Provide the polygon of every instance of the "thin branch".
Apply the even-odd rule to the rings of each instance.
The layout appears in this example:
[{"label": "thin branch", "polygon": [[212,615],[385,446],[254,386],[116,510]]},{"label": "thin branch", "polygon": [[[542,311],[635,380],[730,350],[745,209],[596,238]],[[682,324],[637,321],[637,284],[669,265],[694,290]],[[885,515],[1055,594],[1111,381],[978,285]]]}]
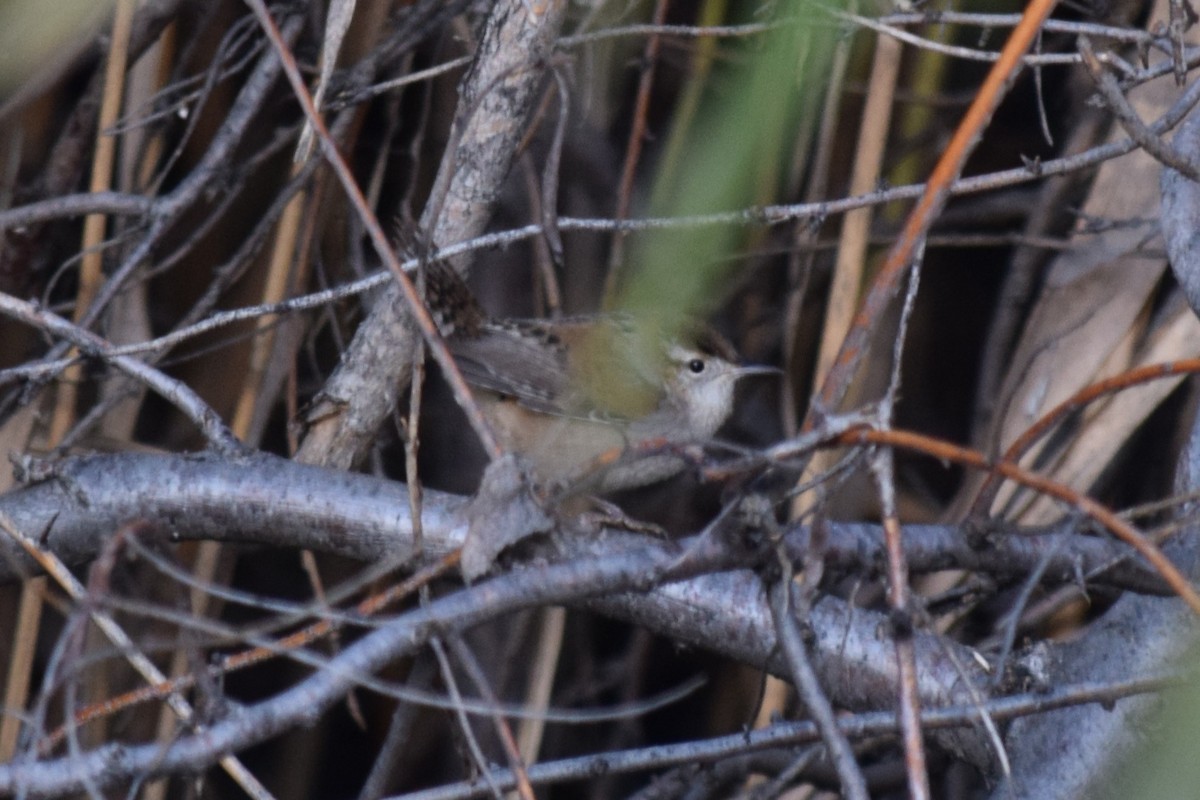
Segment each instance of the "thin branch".
[{"label": "thin branch", "polygon": [[1105,69],[1087,37],[1079,37],[1078,48],[1088,72],[1105,101],[1124,130],[1147,153],[1165,165],[1174,169],[1194,181],[1200,181],[1200,165],[1183,153],[1172,147],[1151,131],[1140,118],[1136,111],[1122,93],[1115,77]]},{"label": "thin branch", "polygon": [[833,708],[818,681],[809,659],[803,639],[793,612],[795,605],[793,595],[798,590],[788,574],[785,579],[776,582],[770,589],[771,600],[770,605],[775,622],[778,639],[788,663],[790,673],[798,692],[808,711],[813,717],[827,751],[837,770],[843,796],[855,800],[867,800],[870,795],[852,749],[839,728]]},{"label": "thin branch", "polygon": [[488,423],[475,403],[468,387],[415,286],[402,267],[387,237],[374,214],[368,206],[355,177],[337,149],[336,145],[313,102],[282,32],[277,26],[262,0],[246,0],[255,13],[273,45],[294,92],[321,145],[323,154],[333,169],[371,239],[377,253],[397,281],[410,313],[452,389],[456,400],[465,413],[490,458],[499,458],[503,453]]},{"label": "thin branch", "polygon": [[[543,785],[592,777],[601,766],[605,772],[622,774],[689,764],[705,764],[743,753],[820,742],[821,733],[813,721],[776,723],[766,728],[703,740],[695,740],[679,744],[596,754],[533,765],[528,770],[534,784]],[[1176,677],[1149,677],[1122,681],[1077,683],[1042,692],[1035,692],[990,700],[983,708],[967,705],[927,710],[922,721],[932,731],[956,725],[971,726],[982,711],[999,720],[1007,720],[1067,707],[1093,703],[1109,706],[1118,700],[1167,689],[1179,683]],[[897,734],[897,720],[892,710],[839,717],[837,723],[843,735],[854,740]],[[404,795],[406,800],[462,800],[480,795],[475,782],[462,782]],[[512,786],[512,775],[497,769],[492,776],[501,787]]]},{"label": "thin branch", "polygon": [[860,431],[844,434],[841,440],[848,442],[883,444],[904,447],[977,468],[992,471],[1070,505],[1102,525],[1120,539],[1131,546],[1147,559],[1172,588],[1196,614],[1200,614],[1200,595],[1192,584],[1162,552],[1159,548],[1133,526],[1096,501],[1061,483],[1030,473],[1012,462],[1002,461],[993,462],[978,452],[918,434],[896,431]]},{"label": "thin branch", "polygon": [[[1183,359],[1176,361],[1147,365],[1132,369],[1086,386],[1045,413],[1016,438],[1001,457],[1002,461],[1017,463],[1038,440],[1069,415],[1104,397],[1134,386],[1165,378],[1200,373],[1200,359]],[[991,473],[979,489],[971,507],[970,516],[981,516],[994,499],[1000,476],[996,473]]]},{"label": "thin branch", "polygon": [[111,354],[112,347],[108,342],[88,330],[33,304],[0,292],[0,313],[23,322],[77,347],[81,352],[104,361],[153,390],[173,405],[197,426],[214,449],[227,455],[241,454],[245,449],[212,408],[189,386],[132,357]]},{"label": "thin branch", "polygon": [[[0,513],[0,528],[38,561],[75,602],[87,607],[91,605],[84,587],[60,560],[40,546],[26,531],[17,528],[10,519]],[[166,678],[125,632],[111,615],[94,608],[89,615],[91,620],[125,657],[142,678],[152,684],[163,683]],[[232,779],[253,798],[260,800],[271,800],[272,796],[235,755],[222,755],[218,760]],[[193,708],[181,694],[172,693],[166,697],[168,705],[178,718],[198,733],[203,733],[204,726],[196,720]]]},{"label": "thin branch", "polygon": [[842,348],[809,413],[805,427],[809,429],[820,416],[835,411],[847,393],[852,379],[867,350],[869,333],[898,289],[900,280],[907,270],[928,229],[949,198],[949,187],[959,176],[968,156],[980,139],[983,130],[1015,76],[1020,58],[1030,48],[1043,22],[1054,8],[1055,0],[1034,0],[1027,9],[1020,24],[1014,29],[998,60],[980,88],[934,169],[917,205],[909,215],[897,243],[893,246],[863,302],[854,326],[843,343]]}]

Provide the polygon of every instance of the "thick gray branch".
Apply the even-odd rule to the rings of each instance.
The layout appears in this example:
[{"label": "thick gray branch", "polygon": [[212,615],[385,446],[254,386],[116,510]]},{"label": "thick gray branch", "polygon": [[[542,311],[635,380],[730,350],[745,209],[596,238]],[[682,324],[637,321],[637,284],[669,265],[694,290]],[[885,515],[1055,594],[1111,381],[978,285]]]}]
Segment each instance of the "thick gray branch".
[{"label": "thick gray branch", "polygon": [[[523,0],[501,0],[494,5],[472,67],[460,89],[460,100],[448,147],[420,224],[437,248],[475,237],[483,231],[525,128],[527,118],[562,22],[566,3],[561,0],[534,4]],[[310,416],[312,425],[297,458],[307,463],[346,467],[353,465],[367,452],[385,418],[395,406],[398,388],[407,385],[414,339],[395,286],[389,285],[359,328]]]},{"label": "thick gray branch", "polygon": [[[72,566],[87,563],[119,527],[136,521],[168,538],[197,538],[319,550],[371,561],[411,558],[411,525],[406,488],[400,483],[299,464],[263,454],[231,461],[208,456],[156,456],[127,454],[73,459],[58,465],[41,482],[0,497],[0,512]],[[774,626],[757,577],[746,568],[645,587],[644,591],[590,599],[587,607],[639,624],[663,636],[785,675],[775,644]],[[894,650],[885,617],[827,597],[816,604],[809,618],[814,667],[837,706],[857,709],[890,708],[895,692]],[[989,683],[970,651],[933,635],[917,634],[916,646],[923,706],[969,705],[973,689],[981,697]],[[424,502],[424,547],[431,558],[451,551],[463,542],[465,498],[430,491]],[[878,560],[880,535],[876,526],[832,524],[827,553],[840,568],[867,570]],[[610,559],[645,545],[645,538],[608,530],[594,537],[559,537],[557,558]],[[0,578],[34,571],[33,564],[13,543],[0,541]],[[923,537],[936,544],[955,537],[950,529],[906,528],[916,564],[922,563]],[[1027,537],[1003,537],[995,546],[1002,555],[1004,541],[1021,543],[1061,537],[1060,544],[1040,549],[1070,552],[1069,542],[1105,544],[1085,537],[1053,533]],[[987,763],[987,750],[973,734],[959,734],[944,743],[979,763]],[[788,549],[795,552],[807,546],[807,529],[789,531]],[[726,562],[700,561],[694,570],[737,567]],[[1108,559],[1121,552],[1110,548]]]},{"label": "thick gray branch", "polygon": [[[79,785],[83,773],[104,784],[129,775],[203,766],[214,758],[310,720],[339,699],[358,679],[401,655],[412,652],[440,630],[460,630],[518,609],[549,603],[580,604],[638,622],[665,636],[709,648],[777,673],[785,670],[775,649],[772,621],[757,576],[746,569],[689,578],[679,573],[680,547],[610,530],[591,537],[559,537],[552,564],[516,571],[445,597],[426,609],[406,613],[339,654],[335,664],[270,699],[213,724],[202,736],[185,737],[170,748],[105,748],[77,759],[0,768],[0,793],[23,785],[36,791],[56,791]],[[400,484],[297,464],[265,455],[232,462],[212,458],[118,455],[75,459],[64,463],[38,483],[0,498],[0,513],[73,564],[87,559],[118,526],[135,520],[170,537],[197,536],[282,543],[287,540],[362,558],[406,557],[412,544],[405,493]],[[859,709],[889,708],[894,698],[894,654],[884,617],[826,597],[809,616],[814,667],[836,704]],[[915,636],[923,699],[927,707],[967,704],[987,679],[964,648],[927,633]],[[462,499],[431,492],[425,506],[425,543],[435,553],[451,549],[463,538]],[[947,734],[943,742],[977,763],[987,763],[988,751],[971,731]],[[718,569],[721,564],[698,557],[688,561],[691,572]],[[26,564],[10,543],[4,547],[5,560]]]}]

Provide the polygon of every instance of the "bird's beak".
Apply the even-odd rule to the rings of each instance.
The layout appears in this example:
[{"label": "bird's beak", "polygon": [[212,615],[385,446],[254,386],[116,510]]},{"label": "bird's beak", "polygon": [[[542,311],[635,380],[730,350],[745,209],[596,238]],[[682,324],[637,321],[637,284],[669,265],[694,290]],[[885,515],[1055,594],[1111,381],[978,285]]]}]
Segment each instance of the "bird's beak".
[{"label": "bird's beak", "polygon": [[783,376],[784,370],[775,367],[763,365],[747,365],[745,366],[740,366],[736,368],[736,374],[738,378],[754,375],[778,375]]}]

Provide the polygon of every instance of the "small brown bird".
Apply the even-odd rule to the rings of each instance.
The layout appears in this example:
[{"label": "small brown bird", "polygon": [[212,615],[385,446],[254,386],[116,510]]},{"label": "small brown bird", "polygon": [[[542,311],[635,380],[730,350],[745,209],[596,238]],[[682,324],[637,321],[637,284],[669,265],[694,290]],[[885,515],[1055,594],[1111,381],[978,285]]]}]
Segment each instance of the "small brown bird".
[{"label": "small brown bird", "polygon": [[600,314],[552,320],[498,320],[487,317],[461,278],[449,266],[438,264],[427,270],[429,303],[466,381],[478,390],[475,397],[505,449],[526,456],[542,483],[568,487],[584,481],[591,489],[603,493],[651,484],[680,472],[687,465],[679,453],[666,452],[673,446],[710,441],[732,412],[735,383],[745,375],[779,372],[772,367],[736,366],[732,348],[712,331],[694,331],[687,344],[674,337],[665,338],[623,314]]}]

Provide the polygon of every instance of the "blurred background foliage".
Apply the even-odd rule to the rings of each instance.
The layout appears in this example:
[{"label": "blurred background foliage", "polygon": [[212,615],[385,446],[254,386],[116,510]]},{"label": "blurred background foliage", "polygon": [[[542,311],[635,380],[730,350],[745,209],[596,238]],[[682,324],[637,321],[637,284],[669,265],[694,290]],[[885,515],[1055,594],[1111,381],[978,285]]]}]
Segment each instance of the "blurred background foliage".
[{"label": "blurred background foliage", "polygon": [[0,7],[0,94],[9,95],[26,85],[31,79],[43,79],[66,60],[72,52],[92,43],[91,39],[111,14],[115,0],[62,0],[49,6],[37,0],[6,0]]}]

